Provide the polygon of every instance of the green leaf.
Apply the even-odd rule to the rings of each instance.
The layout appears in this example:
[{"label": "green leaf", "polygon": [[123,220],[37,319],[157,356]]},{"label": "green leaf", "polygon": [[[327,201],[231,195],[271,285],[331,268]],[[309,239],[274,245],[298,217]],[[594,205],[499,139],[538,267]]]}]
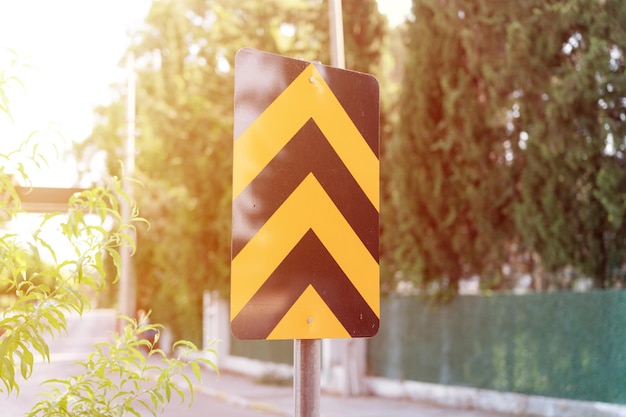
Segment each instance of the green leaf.
[{"label": "green leaf", "polygon": [[171,386],[169,382],[164,385],[165,393],[165,397],[168,403],[171,399]]},{"label": "green leaf", "polygon": [[32,373],[33,367],[33,356],[31,352],[27,349],[26,349],[21,352],[21,362],[20,364],[21,374],[24,379],[28,379]]},{"label": "green leaf", "polygon": [[195,361],[190,363],[191,368],[196,378],[200,383],[201,380],[201,374],[200,365],[196,362]]},{"label": "green leaf", "polygon": [[190,401],[193,402],[194,396],[194,390],[193,385],[191,381],[187,375],[183,374],[181,376],[186,383],[187,385],[187,387],[190,393],[191,399]]}]

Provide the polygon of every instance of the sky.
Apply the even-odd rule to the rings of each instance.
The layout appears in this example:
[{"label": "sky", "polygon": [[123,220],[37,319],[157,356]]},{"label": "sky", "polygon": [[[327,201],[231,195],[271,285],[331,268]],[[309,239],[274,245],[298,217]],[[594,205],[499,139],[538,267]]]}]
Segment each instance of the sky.
[{"label": "sky", "polygon": [[[149,7],[150,0],[0,0],[0,71],[11,57],[6,48],[14,50],[30,67],[20,69],[18,73],[25,86],[12,88],[9,93],[14,122],[0,116],[0,152],[14,149],[15,141],[26,137],[33,131],[41,131],[41,141],[60,143],[60,151],[71,148],[70,141],[82,141],[90,134],[93,123],[93,107],[110,101],[110,84],[124,80],[125,72],[120,66],[120,61],[129,42],[129,27],[143,19]],[[66,187],[74,186],[77,180],[72,164],[58,160],[56,151],[49,150],[50,169],[30,174],[35,186]],[[378,0],[380,12],[387,14],[391,24],[399,24],[410,10],[411,0]]]},{"label": "sky", "polygon": [[73,166],[58,160],[57,154],[71,147],[69,142],[82,140],[89,135],[93,121],[93,109],[97,104],[106,103],[110,100],[109,84],[124,79],[125,73],[118,65],[128,43],[128,28],[147,11],[148,3],[144,0],[0,0],[0,70],[10,57],[6,47],[14,50],[29,67],[19,67],[17,74],[25,86],[11,88],[9,96],[14,122],[0,116],[0,150],[15,149],[15,141],[20,141],[35,131],[43,132],[38,136],[40,142],[46,143],[55,142],[58,152],[44,147],[50,169],[31,174],[34,185],[66,187],[73,186],[77,180]]},{"label": "sky", "polygon": [[380,12],[387,15],[391,25],[395,26],[403,22],[407,15],[410,13],[412,0],[377,0],[378,6]]}]

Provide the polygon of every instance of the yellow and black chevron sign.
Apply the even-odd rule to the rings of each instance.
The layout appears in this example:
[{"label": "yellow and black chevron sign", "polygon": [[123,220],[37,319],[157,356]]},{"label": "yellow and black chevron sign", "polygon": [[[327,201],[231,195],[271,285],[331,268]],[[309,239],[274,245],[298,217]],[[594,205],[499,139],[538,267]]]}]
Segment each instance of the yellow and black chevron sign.
[{"label": "yellow and black chevron sign", "polygon": [[380,311],[379,278],[379,92],[377,80],[373,76],[243,48],[237,54],[235,64],[235,110],[233,168],[231,304],[231,331],[239,339],[301,339],[371,337],[378,332]]}]

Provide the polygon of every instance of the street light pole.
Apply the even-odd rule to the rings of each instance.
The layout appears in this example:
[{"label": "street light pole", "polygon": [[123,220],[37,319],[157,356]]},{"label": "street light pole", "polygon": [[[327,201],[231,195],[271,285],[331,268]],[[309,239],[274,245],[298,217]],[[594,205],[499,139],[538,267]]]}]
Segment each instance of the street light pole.
[{"label": "street light pole", "polygon": [[[135,115],[136,97],[135,99],[136,79],[134,57],[134,52],[130,50],[127,60],[127,88],[126,113],[126,134],[124,146],[124,169],[122,181],[122,189],[126,195],[120,201],[121,219],[124,224],[128,224],[132,218],[133,187],[131,179],[134,172],[135,166],[135,133],[136,129]],[[120,272],[119,307],[121,316],[135,317],[136,313],[136,301],[135,278],[133,272],[131,256],[131,248],[127,245],[120,247],[121,268]],[[126,232],[134,238],[131,228]]]}]

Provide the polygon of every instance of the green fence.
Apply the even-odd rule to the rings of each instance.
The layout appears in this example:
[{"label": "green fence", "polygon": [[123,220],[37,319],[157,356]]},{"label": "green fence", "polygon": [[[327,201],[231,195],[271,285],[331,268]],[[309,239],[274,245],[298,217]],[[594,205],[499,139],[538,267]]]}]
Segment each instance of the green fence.
[{"label": "green fence", "polygon": [[[371,375],[396,379],[429,382],[573,399],[626,404],[626,291],[604,291],[585,293],[562,292],[546,294],[475,296],[459,296],[446,306],[430,304],[417,297],[395,296],[381,299],[381,322],[379,334],[370,340],[368,346],[368,368]],[[242,341],[231,339],[231,354],[272,362],[293,364],[293,341]]]},{"label": "green fence", "polygon": [[521,295],[459,296],[446,306],[433,305],[415,297],[391,297],[383,299],[381,305],[381,322],[379,334],[369,341],[368,362],[370,374],[389,378],[482,388],[555,397],[626,404],[626,291],[605,291],[586,293],[558,293]]}]

